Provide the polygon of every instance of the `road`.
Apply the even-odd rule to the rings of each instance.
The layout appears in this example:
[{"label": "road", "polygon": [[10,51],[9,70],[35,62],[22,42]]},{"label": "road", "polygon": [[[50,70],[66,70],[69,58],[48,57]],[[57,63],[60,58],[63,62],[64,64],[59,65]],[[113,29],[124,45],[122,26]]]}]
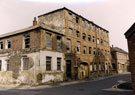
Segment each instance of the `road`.
[{"label": "road", "polygon": [[130,74],[122,74],[124,75],[119,75],[103,79],[94,81],[88,81],[80,83],[68,85],[60,86],[49,88],[32,89],[14,89],[4,90],[0,90],[0,95],[132,95],[132,91],[121,90],[113,88],[111,87],[115,85],[120,81],[122,81],[129,80],[130,78]]}]

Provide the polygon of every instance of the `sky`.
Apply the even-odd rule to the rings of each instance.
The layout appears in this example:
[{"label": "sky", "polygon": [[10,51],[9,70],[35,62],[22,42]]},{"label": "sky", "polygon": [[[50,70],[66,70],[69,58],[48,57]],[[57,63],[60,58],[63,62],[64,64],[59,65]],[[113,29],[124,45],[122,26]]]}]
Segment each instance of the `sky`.
[{"label": "sky", "polygon": [[0,0],[0,34],[8,33],[11,32],[24,28],[31,26],[34,18],[42,14],[61,8],[66,7],[82,16],[87,19],[91,21],[109,31],[110,42],[110,46],[114,45],[115,47],[119,47],[127,51],[128,51],[127,42],[127,41],[125,38],[124,34],[130,27],[134,22],[135,20],[135,14],[134,10],[135,8],[134,3],[135,5],[135,0]]}]

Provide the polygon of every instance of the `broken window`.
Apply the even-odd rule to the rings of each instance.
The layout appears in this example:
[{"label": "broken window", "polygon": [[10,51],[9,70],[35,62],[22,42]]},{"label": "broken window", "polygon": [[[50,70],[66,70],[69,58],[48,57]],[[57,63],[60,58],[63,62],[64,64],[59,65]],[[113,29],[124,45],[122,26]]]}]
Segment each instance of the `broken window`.
[{"label": "broken window", "polygon": [[77,42],[77,52],[80,52],[80,42]]},{"label": "broken window", "polygon": [[52,57],[47,56],[46,59],[46,71],[51,71],[51,61]]},{"label": "broken window", "polygon": [[91,39],[91,35],[88,35],[88,40],[90,43]]},{"label": "broken window", "polygon": [[59,56],[57,59],[57,70],[61,70],[61,58]]},{"label": "broken window", "polygon": [[86,39],[86,35],[87,34],[83,33],[82,38],[84,41]]},{"label": "broken window", "polygon": [[83,54],[86,54],[87,50],[86,52],[86,46],[84,46],[83,49]]},{"label": "broken window", "polygon": [[46,47],[48,48],[52,48],[52,35],[50,33],[46,33]]},{"label": "broken window", "polygon": [[76,31],[76,36],[79,37],[80,37],[80,32],[78,31]]},{"label": "broken window", "polygon": [[7,49],[11,48],[11,42],[12,41],[8,40],[7,39],[5,48]]},{"label": "broken window", "polygon": [[24,37],[24,46],[25,48],[29,48],[30,46],[30,35],[29,34],[25,34]]},{"label": "broken window", "polygon": [[27,57],[23,57],[23,70],[28,70],[29,64],[29,58]]},{"label": "broken window", "polygon": [[71,49],[71,40],[69,39],[67,39],[67,48],[66,46],[67,51],[70,51]]},{"label": "broken window", "polygon": [[0,49],[1,49],[5,48],[3,46],[3,42],[4,41],[0,42]]},{"label": "broken window", "polygon": [[57,36],[57,49],[60,50],[61,50],[62,46],[62,40],[60,39],[63,39],[59,36]]},{"label": "broken window", "polygon": [[89,53],[91,56],[91,47],[89,47]]}]

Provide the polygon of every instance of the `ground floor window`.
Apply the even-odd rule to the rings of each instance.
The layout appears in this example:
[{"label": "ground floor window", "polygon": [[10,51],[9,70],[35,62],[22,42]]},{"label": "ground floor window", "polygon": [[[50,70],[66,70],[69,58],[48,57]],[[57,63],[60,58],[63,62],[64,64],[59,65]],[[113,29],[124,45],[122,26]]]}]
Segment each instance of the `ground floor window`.
[{"label": "ground floor window", "polygon": [[51,71],[51,67],[52,57],[48,56],[46,58],[46,71]]},{"label": "ground floor window", "polygon": [[57,70],[61,70],[61,58],[59,56],[57,59]]}]

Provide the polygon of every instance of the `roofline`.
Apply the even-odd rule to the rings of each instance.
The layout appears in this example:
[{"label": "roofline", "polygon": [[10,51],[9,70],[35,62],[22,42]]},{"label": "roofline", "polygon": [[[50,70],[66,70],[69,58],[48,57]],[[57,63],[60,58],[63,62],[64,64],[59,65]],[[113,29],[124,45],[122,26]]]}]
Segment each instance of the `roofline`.
[{"label": "roofline", "polygon": [[[37,26],[32,26],[27,28],[31,28],[23,31],[24,30],[20,31],[22,30],[19,30],[12,32],[0,35],[0,39],[12,36],[24,33],[30,31],[40,28],[45,30],[50,31],[54,33],[59,34],[63,36],[65,35],[61,33],[56,31],[57,30],[54,30],[50,28],[50,29],[40,25],[35,25]],[[25,27],[24,29],[26,29]]]},{"label": "roofline", "polygon": [[37,16],[39,17],[50,14],[56,12],[63,10],[67,10],[80,17],[84,19],[90,23],[91,23],[96,26],[102,29],[108,33],[109,33],[109,31],[103,28],[91,21],[90,21],[82,16],[69,9],[65,7],[61,8],[60,8],[50,12]]}]

